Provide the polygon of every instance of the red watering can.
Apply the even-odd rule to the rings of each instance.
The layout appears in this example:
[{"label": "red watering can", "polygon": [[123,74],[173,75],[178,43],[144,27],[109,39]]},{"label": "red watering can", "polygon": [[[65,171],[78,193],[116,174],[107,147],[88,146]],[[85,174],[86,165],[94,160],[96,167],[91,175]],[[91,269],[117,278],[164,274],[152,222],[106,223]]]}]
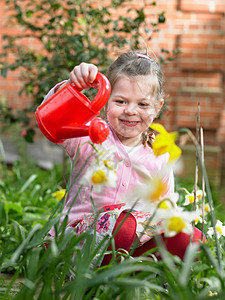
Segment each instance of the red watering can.
[{"label": "red watering can", "polygon": [[[80,90],[74,86],[67,84],[47,100],[38,107],[35,113],[36,119],[39,127],[42,132],[48,139],[54,143],[62,143],[67,139],[77,137],[85,136],[89,135],[91,139],[94,143],[102,143],[107,137],[109,133],[109,128],[107,123],[97,116],[99,115],[101,110],[107,102],[111,91],[111,87],[107,78],[102,74],[98,72],[95,81],[99,86],[97,94],[93,101],[90,101],[86,96],[82,94]],[[89,125],[85,124],[90,121],[91,121]]]}]

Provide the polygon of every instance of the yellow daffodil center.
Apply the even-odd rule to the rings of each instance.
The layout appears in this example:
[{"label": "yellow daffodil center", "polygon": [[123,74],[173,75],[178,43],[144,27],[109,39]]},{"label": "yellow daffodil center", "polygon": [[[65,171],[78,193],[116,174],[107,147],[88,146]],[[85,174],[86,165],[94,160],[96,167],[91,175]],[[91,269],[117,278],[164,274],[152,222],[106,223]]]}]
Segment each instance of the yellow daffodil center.
[{"label": "yellow daffodil center", "polygon": [[165,200],[161,202],[158,207],[161,209],[169,209],[170,208],[169,205],[170,203],[167,201]]},{"label": "yellow daffodil center", "polygon": [[91,178],[91,181],[95,184],[100,184],[107,181],[107,178],[104,172],[105,171],[99,170],[96,172],[95,172]]},{"label": "yellow daffodil center", "polygon": [[209,212],[209,205],[207,203],[205,206],[205,211],[208,212]]},{"label": "yellow daffodil center", "polygon": [[151,194],[150,195],[150,201],[153,200],[158,200],[161,195],[166,189],[167,186],[159,179],[155,179],[157,180],[154,180],[155,185],[155,189],[153,193]]},{"label": "yellow daffodil center", "polygon": [[189,195],[188,197],[189,201],[189,203],[193,203],[194,201],[194,196],[193,195]]},{"label": "yellow daffodil center", "polygon": [[180,217],[175,216],[171,218],[170,221],[169,225],[168,226],[169,231],[175,231],[177,233],[181,232],[186,226],[181,217]]},{"label": "yellow daffodil center", "polygon": [[222,235],[222,232],[221,227],[217,226],[216,229],[217,232],[221,235]]}]

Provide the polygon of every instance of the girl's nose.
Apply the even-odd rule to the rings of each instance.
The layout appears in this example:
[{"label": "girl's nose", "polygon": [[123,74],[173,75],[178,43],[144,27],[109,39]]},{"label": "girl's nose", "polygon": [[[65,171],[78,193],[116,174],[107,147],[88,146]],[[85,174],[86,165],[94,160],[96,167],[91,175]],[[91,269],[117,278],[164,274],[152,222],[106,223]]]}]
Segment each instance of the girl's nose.
[{"label": "girl's nose", "polygon": [[132,115],[136,115],[137,113],[137,106],[133,104],[128,104],[130,105],[126,105],[124,112],[127,114]]}]

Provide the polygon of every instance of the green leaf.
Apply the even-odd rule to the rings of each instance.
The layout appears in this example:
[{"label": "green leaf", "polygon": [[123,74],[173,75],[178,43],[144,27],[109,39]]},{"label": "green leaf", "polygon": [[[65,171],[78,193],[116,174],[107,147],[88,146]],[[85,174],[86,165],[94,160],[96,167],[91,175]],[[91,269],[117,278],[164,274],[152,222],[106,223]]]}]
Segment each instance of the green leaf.
[{"label": "green leaf", "polygon": [[84,18],[78,18],[78,23],[81,25],[86,25],[87,23],[86,19]]},{"label": "green leaf", "polygon": [[195,243],[190,243],[185,253],[184,260],[180,274],[179,279],[180,283],[182,286],[186,286],[188,284],[189,280],[189,276],[191,272],[191,267],[193,262],[196,257],[196,252],[198,251],[199,247],[199,245]]},{"label": "green leaf", "polygon": [[23,209],[21,205],[17,203],[11,202],[6,202],[4,208],[5,206],[5,210],[7,214],[8,214],[10,210],[14,211],[21,215],[23,214]]},{"label": "green leaf", "polygon": [[28,235],[18,248],[17,248],[12,257],[10,261],[11,261],[11,263],[17,262],[16,261],[19,257],[23,251],[25,247],[26,247],[30,240],[33,236],[35,233],[36,232],[42,227],[40,224],[34,224],[36,225],[32,228],[28,234]]},{"label": "green leaf", "polygon": [[25,13],[28,18],[31,18],[33,15],[33,11],[31,10],[29,10]]},{"label": "green leaf", "polygon": [[1,71],[1,76],[5,78],[7,75],[9,68],[10,67],[4,67],[6,68],[2,68]]},{"label": "green leaf", "polygon": [[34,129],[30,128],[26,131],[26,135],[24,137],[27,142],[32,143],[33,143],[34,139],[35,133]]},{"label": "green leaf", "polygon": [[216,271],[218,275],[222,278],[224,277],[224,275],[221,271],[220,266],[218,261],[211,252],[208,246],[204,244],[202,244],[201,247],[204,251],[210,262],[212,264]]},{"label": "green leaf", "polygon": [[36,180],[37,176],[36,174],[32,174],[24,184],[19,191],[19,194],[22,194],[32,183]]}]

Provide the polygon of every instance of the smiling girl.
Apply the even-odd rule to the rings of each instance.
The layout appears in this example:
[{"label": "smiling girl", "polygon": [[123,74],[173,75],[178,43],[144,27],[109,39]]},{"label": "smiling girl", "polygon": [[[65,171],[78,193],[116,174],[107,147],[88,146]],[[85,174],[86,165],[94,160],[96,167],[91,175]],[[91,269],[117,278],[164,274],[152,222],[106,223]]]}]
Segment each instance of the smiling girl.
[{"label": "smiling girl", "polygon": [[[105,152],[109,152],[108,159],[112,154],[109,149],[115,148],[114,156],[117,167],[116,174],[117,180],[111,183],[102,170],[97,170],[90,159],[81,173],[83,165],[94,151],[90,143],[82,143],[89,141],[89,137],[72,138],[65,141],[62,145],[68,153],[72,166],[75,156],[76,160],[71,179],[72,185],[66,198],[64,212],[68,214],[68,230],[73,230],[78,234],[93,227],[93,207],[90,199],[92,195],[96,211],[100,212],[96,226],[98,242],[102,240],[106,234],[112,234],[117,230],[114,240],[116,249],[120,248],[129,251],[135,240],[138,246],[133,255],[139,255],[155,246],[152,237],[156,234],[157,224],[151,224],[146,231],[145,225],[151,216],[151,212],[143,213],[141,207],[131,212],[125,202],[125,196],[144,184],[142,174],[150,178],[163,173],[162,182],[163,188],[160,196],[168,196],[174,193],[174,178],[172,170],[165,172],[169,156],[168,152],[156,158],[151,147],[152,135],[149,131],[149,126],[158,115],[163,105],[163,77],[159,63],[154,59],[146,55],[132,51],[121,55],[113,62],[108,71],[107,76],[111,85],[111,94],[107,104],[104,109],[105,116],[110,128],[108,139],[104,142]],[[80,89],[87,89],[92,86],[98,72],[98,68],[94,64],[82,63],[72,70],[69,80],[59,84],[48,93],[44,100],[48,99],[58,89],[68,82]],[[181,233],[176,236],[176,242],[170,238],[165,239],[170,252],[183,258],[185,250],[190,240],[190,236]],[[107,183],[104,189],[92,189],[92,187],[103,182]],[[105,255],[102,264],[108,264],[111,259],[111,255]],[[193,241],[201,238],[199,232],[194,232]],[[76,156],[78,147],[83,144],[77,157]],[[49,232],[54,237],[54,228]],[[73,201],[76,194],[78,198]],[[87,178],[89,173],[93,174]]]}]

